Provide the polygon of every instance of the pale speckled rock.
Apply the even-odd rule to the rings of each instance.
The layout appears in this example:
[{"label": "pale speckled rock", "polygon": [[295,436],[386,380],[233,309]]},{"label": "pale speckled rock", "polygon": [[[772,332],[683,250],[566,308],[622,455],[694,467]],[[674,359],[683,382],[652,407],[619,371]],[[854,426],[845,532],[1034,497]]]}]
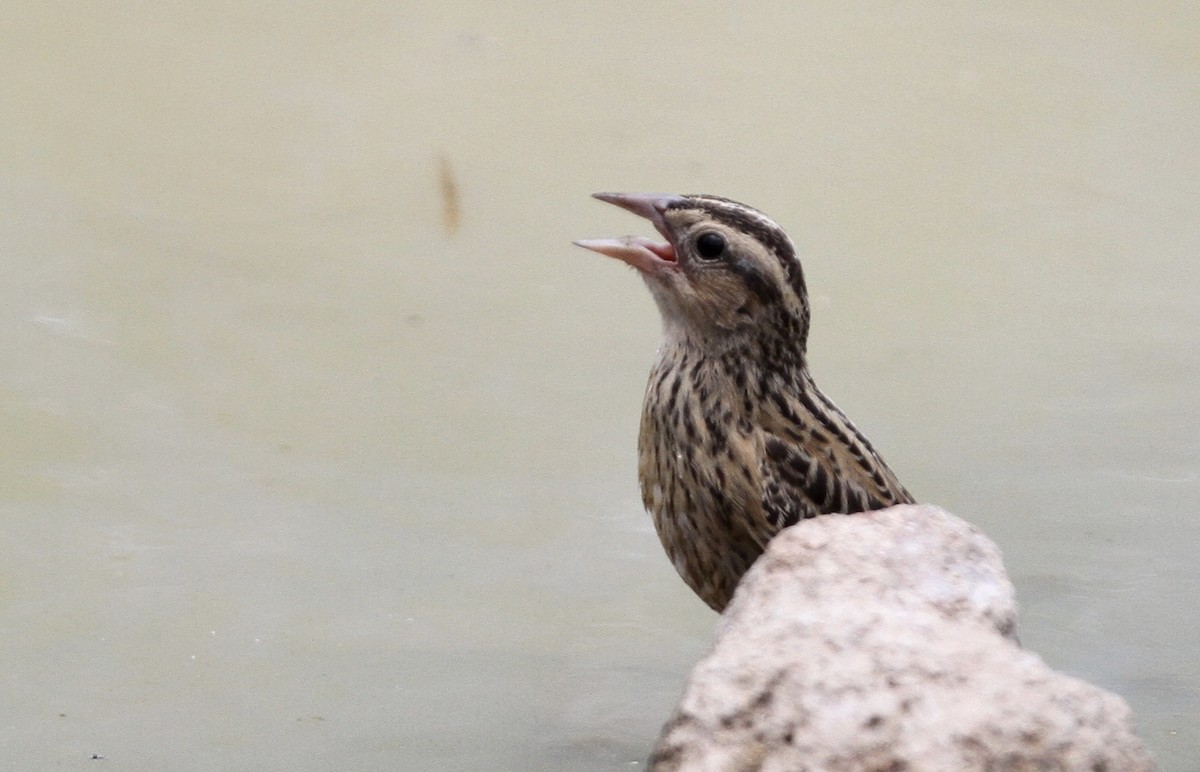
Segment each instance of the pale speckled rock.
[{"label": "pale speckled rock", "polygon": [[1130,772],[1154,769],[1149,756],[1130,728],[1130,712],[1122,698],[1048,668],[1038,657],[1015,644],[1015,599],[995,545],[974,527],[934,506],[900,506],[878,512],[810,519],[779,534],[743,580],[722,619],[713,651],[696,666],[674,716],[667,724],[651,759],[653,770],[867,771],[1064,770]]}]

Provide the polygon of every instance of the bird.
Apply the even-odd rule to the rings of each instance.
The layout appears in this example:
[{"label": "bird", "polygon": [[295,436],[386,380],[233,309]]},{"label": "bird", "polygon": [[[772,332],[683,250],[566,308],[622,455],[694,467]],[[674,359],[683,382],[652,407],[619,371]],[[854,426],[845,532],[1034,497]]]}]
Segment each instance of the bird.
[{"label": "bird", "polygon": [[818,515],[876,510],[915,501],[870,442],[812,380],[806,350],[811,311],[803,270],[792,240],[778,224],[761,211],[729,199],[711,195],[596,193],[594,197],[648,219],[666,243],[642,236],[577,240],[574,244],[631,265],[646,283],[662,317],[662,340],[646,386],[638,436],[638,475],[642,499],[666,553],[684,582],[713,610],[723,611],[742,577],[779,531]]}]

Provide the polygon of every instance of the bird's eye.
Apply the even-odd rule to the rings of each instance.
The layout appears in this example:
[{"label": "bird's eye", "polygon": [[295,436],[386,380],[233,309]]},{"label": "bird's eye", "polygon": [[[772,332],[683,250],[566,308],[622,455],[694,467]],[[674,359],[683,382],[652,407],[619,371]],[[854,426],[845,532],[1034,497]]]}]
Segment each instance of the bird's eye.
[{"label": "bird's eye", "polygon": [[701,233],[696,239],[695,244],[697,253],[702,259],[709,260],[714,260],[720,257],[726,249],[726,240],[722,234],[712,231]]}]

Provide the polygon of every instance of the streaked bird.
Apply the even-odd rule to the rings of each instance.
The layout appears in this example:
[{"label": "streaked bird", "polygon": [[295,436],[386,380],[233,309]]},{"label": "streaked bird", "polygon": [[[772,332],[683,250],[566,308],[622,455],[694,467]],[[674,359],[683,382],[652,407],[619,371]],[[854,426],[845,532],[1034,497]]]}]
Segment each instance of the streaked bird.
[{"label": "streaked bird", "polygon": [[791,240],[773,220],[752,207],[711,195],[597,193],[595,197],[647,218],[667,243],[639,236],[576,241],[577,245],[618,259],[637,269],[651,291],[663,318],[663,340],[649,379],[642,412],[638,444],[640,490],[664,548],[685,582],[712,608],[723,611],[742,576],[777,532],[806,518],[828,513],[855,513],[914,501],[870,443],[818,388],[809,371],[806,353],[810,309],[802,268]]}]

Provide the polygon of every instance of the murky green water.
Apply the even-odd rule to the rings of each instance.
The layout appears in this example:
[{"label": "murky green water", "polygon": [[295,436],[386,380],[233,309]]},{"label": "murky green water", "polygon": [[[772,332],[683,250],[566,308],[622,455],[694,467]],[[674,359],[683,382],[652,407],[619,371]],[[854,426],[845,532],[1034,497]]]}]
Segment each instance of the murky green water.
[{"label": "murky green water", "polygon": [[1200,13],[1184,5],[1033,7],[783,5],[757,8],[362,3],[351,7],[220,4],[150,9],[16,2],[0,14],[0,432],[0,755],[16,769],[113,769],[619,769],[640,767],[693,662],[706,649],[714,617],[674,576],[637,501],[633,446],[641,394],[658,335],[657,312],[633,273],[569,245],[570,239],[646,230],[638,220],[586,197],[597,189],[705,191],[742,199],[776,216],[802,246],[814,299],[813,361],[817,379],[883,450],[911,491],[981,525],[1003,548],[1022,603],[1022,640],[1055,666],[1124,694],[1165,770],[1200,770],[1199,496],[1200,278]]}]

